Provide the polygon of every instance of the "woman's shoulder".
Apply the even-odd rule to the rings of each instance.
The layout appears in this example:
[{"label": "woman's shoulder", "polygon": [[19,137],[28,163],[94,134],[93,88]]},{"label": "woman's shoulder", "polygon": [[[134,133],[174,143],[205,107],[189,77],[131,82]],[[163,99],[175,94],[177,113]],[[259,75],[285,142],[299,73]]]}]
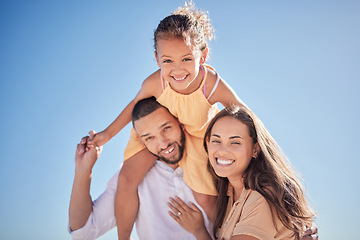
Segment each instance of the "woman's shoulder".
[{"label": "woman's shoulder", "polygon": [[246,196],[244,196],[244,208],[256,208],[266,210],[270,209],[269,205],[264,196],[261,195],[258,191],[252,190],[246,190]]},{"label": "woman's shoulder", "polygon": [[248,190],[249,192],[243,206],[241,210],[240,218],[234,229],[233,235],[240,235],[244,234],[247,235],[250,233],[259,239],[293,239],[291,236],[292,232],[284,226],[278,218],[276,214],[274,215],[268,203],[264,197],[258,192],[253,190]]},{"label": "woman's shoulder", "polygon": [[242,220],[250,220],[251,224],[256,223],[256,227],[263,230],[263,233],[269,234],[276,239],[294,239],[293,232],[287,228],[285,226],[281,221],[278,216],[273,210],[269,203],[267,202],[266,198],[256,191],[252,190],[246,202],[245,202],[242,214]]}]

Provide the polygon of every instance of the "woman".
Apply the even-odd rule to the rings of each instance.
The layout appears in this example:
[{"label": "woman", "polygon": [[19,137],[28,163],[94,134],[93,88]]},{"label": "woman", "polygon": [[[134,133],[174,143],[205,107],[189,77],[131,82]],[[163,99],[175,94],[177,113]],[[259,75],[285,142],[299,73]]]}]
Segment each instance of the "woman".
[{"label": "woman", "polygon": [[[219,195],[217,201],[217,214],[214,224],[214,234],[219,239],[243,240],[264,239],[300,239],[303,235],[306,228],[311,226],[314,213],[305,199],[301,184],[297,179],[296,174],[276,143],[259,119],[250,111],[245,108],[234,106],[230,106],[221,111],[210,123],[205,134],[204,145],[209,157],[209,169],[213,173]],[[171,199],[170,207],[173,212],[169,214],[184,228],[195,235],[196,239],[212,239],[203,224],[201,212],[194,204],[186,205],[180,198]]]}]

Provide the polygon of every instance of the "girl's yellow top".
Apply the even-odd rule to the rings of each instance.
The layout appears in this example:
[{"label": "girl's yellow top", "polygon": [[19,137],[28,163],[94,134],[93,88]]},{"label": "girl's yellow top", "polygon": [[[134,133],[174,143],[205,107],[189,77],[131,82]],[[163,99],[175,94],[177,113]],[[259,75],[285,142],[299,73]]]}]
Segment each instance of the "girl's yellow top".
[{"label": "girl's yellow top", "polygon": [[[185,129],[185,144],[184,157],[179,163],[183,170],[184,174],[183,179],[191,189],[199,193],[211,195],[217,195],[216,189],[212,178],[207,168],[207,164],[208,158],[203,146],[203,139],[208,125],[211,120],[219,111],[217,104],[211,105],[208,100],[216,88],[219,80],[219,76],[214,87],[208,98],[206,98],[203,91],[207,76],[207,68],[213,68],[206,66],[202,67],[204,77],[199,88],[190,94],[187,95],[181,94],[173,90],[169,84],[165,83],[163,93],[156,99],[160,104],[168,108],[173,115],[178,118],[179,122],[183,124]],[[141,150],[145,148],[134,129],[131,129],[131,137],[125,150],[124,158],[125,160],[132,156]]]}]

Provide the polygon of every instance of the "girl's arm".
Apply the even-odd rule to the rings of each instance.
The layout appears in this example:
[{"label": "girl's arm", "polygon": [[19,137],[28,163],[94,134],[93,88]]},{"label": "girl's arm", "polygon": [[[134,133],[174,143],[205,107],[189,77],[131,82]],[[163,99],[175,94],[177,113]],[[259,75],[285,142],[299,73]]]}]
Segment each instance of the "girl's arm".
[{"label": "girl's arm", "polygon": [[[218,85],[215,90],[215,91],[208,101],[209,101],[210,104],[214,104],[219,102],[225,107],[230,106],[228,105],[234,104],[248,108],[244,102],[239,98],[234,90],[221,78],[220,77]],[[206,97],[209,97],[208,96],[214,87],[216,82],[217,76],[216,72],[210,69],[208,69],[208,76],[206,92]]]},{"label": "girl's arm", "polygon": [[119,132],[131,121],[131,117],[133,109],[135,105],[139,100],[153,96],[158,97],[161,92],[160,78],[159,74],[159,70],[148,77],[144,81],[139,91],[134,99],[130,102],[113,122],[104,130],[96,134],[95,137],[88,142],[88,147],[101,146],[106,143]]},{"label": "girl's arm", "polygon": [[245,103],[241,100],[233,89],[222,79],[220,79],[218,86],[214,93],[209,100],[209,103],[213,104],[219,102],[225,107],[230,106],[228,105],[234,104],[248,108]]}]

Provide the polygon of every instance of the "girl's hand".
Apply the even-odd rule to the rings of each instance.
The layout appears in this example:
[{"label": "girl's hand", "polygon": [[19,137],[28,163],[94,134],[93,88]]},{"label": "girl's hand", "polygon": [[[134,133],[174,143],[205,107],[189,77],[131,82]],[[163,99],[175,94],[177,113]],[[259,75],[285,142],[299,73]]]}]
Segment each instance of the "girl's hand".
[{"label": "girl's hand", "polygon": [[98,133],[95,133],[95,131],[90,131],[89,133],[90,137],[87,143],[87,147],[91,148],[95,147],[99,147],[103,145],[108,142],[111,138],[110,134],[108,134],[105,130]]},{"label": "girl's hand", "polygon": [[169,201],[168,205],[172,211],[169,211],[169,215],[186,230],[191,233],[196,237],[199,235],[203,235],[204,234],[208,235],[206,228],[204,224],[204,220],[203,215],[201,211],[195,204],[190,202],[190,206],[183,202],[180,198],[176,196],[174,200],[174,198],[170,198],[170,203]]}]

